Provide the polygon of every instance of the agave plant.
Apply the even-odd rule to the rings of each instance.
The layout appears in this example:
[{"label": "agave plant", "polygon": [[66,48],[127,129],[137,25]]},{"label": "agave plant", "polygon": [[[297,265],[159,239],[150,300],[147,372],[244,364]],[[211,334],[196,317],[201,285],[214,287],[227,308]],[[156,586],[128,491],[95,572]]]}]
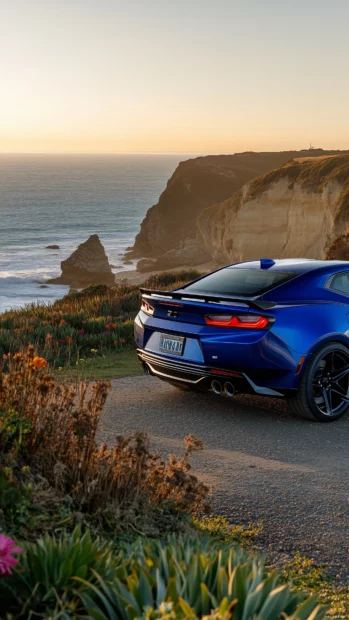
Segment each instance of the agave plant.
[{"label": "agave plant", "polygon": [[[307,598],[305,594],[292,591],[290,585],[281,583],[278,573],[267,573],[263,558],[249,554],[237,546],[221,545],[209,539],[187,537],[170,541],[165,545],[158,541],[150,541],[124,547],[118,559],[119,563],[113,583],[108,583],[95,573],[96,584],[90,586],[84,581],[86,588],[80,595],[84,606],[91,617],[96,619],[119,618],[126,620],[166,617],[173,617],[165,614],[174,612],[174,618],[192,619],[208,617],[239,620],[276,620],[282,616],[294,620],[318,620],[324,616],[326,609],[318,604],[316,596]],[[172,606],[169,611],[165,604]]]},{"label": "agave plant", "polygon": [[[278,573],[268,573],[262,557],[250,554],[239,547],[221,543],[208,537],[188,537],[173,538],[165,542],[141,539],[132,544],[123,544],[116,550],[99,540],[93,541],[88,532],[82,535],[78,527],[71,536],[64,534],[57,538],[47,536],[36,543],[24,545],[19,564],[5,586],[0,583],[1,609],[25,618],[35,615],[63,620],[70,618],[89,618],[93,620],[146,620],[161,619],[195,620],[199,618],[213,618],[217,620],[277,620],[281,618],[292,620],[318,620],[324,617],[326,608],[318,605],[316,596],[307,598],[305,594],[293,591],[290,585],[281,583]],[[6,589],[11,589],[12,597],[5,601]]]}]

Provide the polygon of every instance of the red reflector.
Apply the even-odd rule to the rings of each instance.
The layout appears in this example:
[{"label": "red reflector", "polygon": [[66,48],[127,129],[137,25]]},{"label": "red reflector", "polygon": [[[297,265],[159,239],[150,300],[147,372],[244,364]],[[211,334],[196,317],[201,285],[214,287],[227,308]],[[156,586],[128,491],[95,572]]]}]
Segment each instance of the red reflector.
[{"label": "red reflector", "polygon": [[206,324],[213,326],[226,327],[249,328],[250,329],[263,329],[268,325],[269,321],[266,317],[250,314],[252,315],[241,315],[237,316],[227,315],[213,315],[205,316]]},{"label": "red reflector", "polygon": [[147,303],[144,299],[142,299],[141,310],[145,312],[147,314],[151,316],[154,314],[154,308]]},{"label": "red reflector", "polygon": [[304,362],[306,356],[302,356],[299,361],[297,366],[295,374],[298,374],[300,371]]},{"label": "red reflector", "polygon": [[211,368],[210,371],[211,373],[219,375],[224,375],[236,377],[241,377],[241,374],[239,373],[214,369]]}]

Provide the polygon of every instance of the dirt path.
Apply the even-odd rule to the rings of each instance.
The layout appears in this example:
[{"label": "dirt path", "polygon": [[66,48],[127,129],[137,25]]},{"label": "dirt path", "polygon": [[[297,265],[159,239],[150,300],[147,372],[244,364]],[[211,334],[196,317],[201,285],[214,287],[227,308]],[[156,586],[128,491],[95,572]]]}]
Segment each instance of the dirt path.
[{"label": "dirt path", "polygon": [[345,583],[349,583],[349,416],[333,424],[320,424],[294,419],[283,402],[252,397],[218,398],[212,394],[183,392],[149,376],[115,380],[104,414],[102,434],[105,440],[112,440],[115,435],[144,429],[150,433],[154,447],[163,454],[183,451],[183,437],[192,432],[205,442],[205,452],[195,455],[193,462],[195,472],[213,486],[213,510],[235,523],[262,520],[264,527],[257,544],[272,557],[280,558],[297,550],[325,564],[328,571]]}]

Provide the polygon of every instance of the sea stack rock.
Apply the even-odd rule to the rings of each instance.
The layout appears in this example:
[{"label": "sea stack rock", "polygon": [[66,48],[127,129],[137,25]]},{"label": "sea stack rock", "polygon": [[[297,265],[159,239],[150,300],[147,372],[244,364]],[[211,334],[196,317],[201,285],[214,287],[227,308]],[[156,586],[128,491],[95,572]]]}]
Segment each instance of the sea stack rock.
[{"label": "sea stack rock", "polygon": [[74,288],[82,288],[94,284],[104,284],[111,287],[115,282],[115,278],[110,265],[103,246],[97,234],[90,236],[88,240],[78,246],[78,247],[69,258],[61,262],[62,273],[60,277],[52,279],[48,282],[55,284],[63,284],[68,285]]}]

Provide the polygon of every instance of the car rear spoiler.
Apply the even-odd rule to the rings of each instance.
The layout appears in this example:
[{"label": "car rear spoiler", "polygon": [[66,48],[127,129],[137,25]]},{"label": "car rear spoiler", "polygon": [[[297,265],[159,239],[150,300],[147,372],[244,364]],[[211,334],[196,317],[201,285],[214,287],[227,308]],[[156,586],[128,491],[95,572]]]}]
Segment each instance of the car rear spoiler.
[{"label": "car rear spoiler", "polygon": [[234,302],[246,304],[248,307],[259,310],[267,310],[276,306],[275,302],[264,301],[239,297],[215,295],[205,293],[191,294],[188,292],[154,290],[146,288],[140,288],[140,294],[151,297],[179,300],[194,301],[208,303]]}]

